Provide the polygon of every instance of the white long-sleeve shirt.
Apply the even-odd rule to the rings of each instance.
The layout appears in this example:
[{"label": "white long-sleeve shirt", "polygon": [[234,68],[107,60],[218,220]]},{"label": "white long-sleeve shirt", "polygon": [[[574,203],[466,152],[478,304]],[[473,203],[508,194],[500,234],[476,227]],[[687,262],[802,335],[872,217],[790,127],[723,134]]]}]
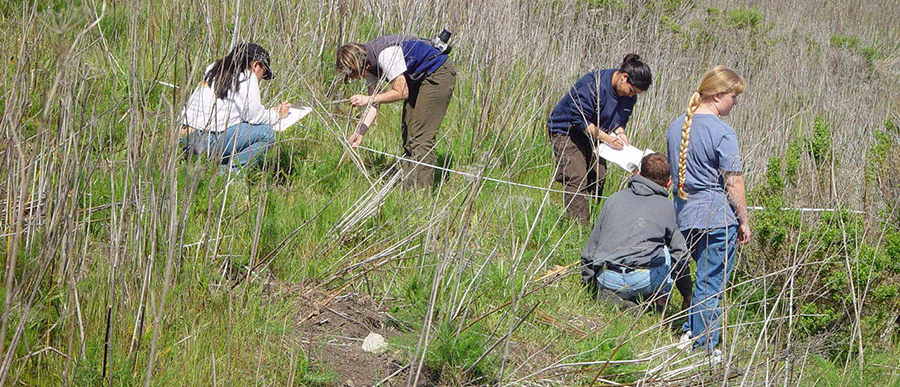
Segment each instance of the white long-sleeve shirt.
[{"label": "white long-sleeve shirt", "polygon": [[[275,125],[279,119],[277,112],[273,109],[266,109],[262,104],[260,98],[259,81],[255,75],[248,69],[237,75],[239,81],[237,90],[229,91],[225,99],[220,99],[215,96],[214,85],[207,85],[204,81],[191,94],[185,107],[180,116],[182,124],[197,129],[215,132],[221,132],[234,125],[244,122],[251,124],[268,124]],[[213,65],[209,65],[206,69],[205,74],[211,70]]]}]

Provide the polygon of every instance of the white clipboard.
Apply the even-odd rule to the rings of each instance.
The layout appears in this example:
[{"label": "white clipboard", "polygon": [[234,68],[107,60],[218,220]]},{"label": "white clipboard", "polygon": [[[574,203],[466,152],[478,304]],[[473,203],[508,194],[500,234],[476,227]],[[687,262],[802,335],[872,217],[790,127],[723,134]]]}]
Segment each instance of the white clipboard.
[{"label": "white clipboard", "polygon": [[643,151],[631,145],[626,145],[620,150],[615,149],[605,144],[601,144],[595,148],[595,154],[619,166],[629,172],[639,171],[642,158],[648,154],[654,153],[650,148]]},{"label": "white clipboard", "polygon": [[290,108],[287,116],[279,121],[274,127],[275,132],[280,132],[284,131],[288,128],[296,123],[301,119],[307,115],[312,111],[312,107],[306,107],[294,108]]}]

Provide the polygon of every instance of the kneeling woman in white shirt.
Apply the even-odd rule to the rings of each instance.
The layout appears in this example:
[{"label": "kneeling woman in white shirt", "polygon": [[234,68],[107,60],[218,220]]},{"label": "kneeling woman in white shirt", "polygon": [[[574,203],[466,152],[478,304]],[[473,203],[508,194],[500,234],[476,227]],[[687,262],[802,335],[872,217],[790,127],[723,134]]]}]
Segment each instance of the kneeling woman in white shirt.
[{"label": "kneeling woman in white shirt", "polygon": [[274,143],[274,125],[287,115],[291,104],[283,102],[273,109],[264,109],[260,99],[259,81],[275,78],[269,66],[270,61],[269,54],[260,46],[251,43],[238,45],[226,56],[207,67],[203,81],[191,95],[181,115],[181,121],[186,138],[182,138],[182,143],[189,152],[216,158],[224,168],[240,168],[253,163],[259,155]]}]

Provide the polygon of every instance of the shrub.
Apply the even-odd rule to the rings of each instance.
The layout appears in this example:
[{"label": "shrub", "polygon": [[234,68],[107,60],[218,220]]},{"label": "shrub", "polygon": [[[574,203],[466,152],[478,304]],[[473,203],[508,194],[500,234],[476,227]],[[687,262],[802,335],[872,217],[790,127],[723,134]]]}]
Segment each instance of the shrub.
[{"label": "shrub", "polygon": [[763,22],[763,16],[759,9],[753,7],[749,8],[739,7],[741,8],[727,12],[727,20],[731,27],[738,29],[756,29]]},{"label": "shrub", "polygon": [[822,116],[817,115],[814,120],[812,135],[807,139],[807,150],[817,165],[821,166],[827,161],[831,153],[832,137],[831,129]]},{"label": "shrub", "polygon": [[802,141],[798,138],[794,136],[789,143],[785,158],[785,177],[791,185],[795,184],[801,164],[801,158],[803,146]]},{"label": "shrub", "polygon": [[583,4],[589,8],[596,9],[605,9],[610,8],[623,9],[626,5],[620,0],[582,0],[582,4]]},{"label": "shrub", "polygon": [[830,38],[830,42],[831,46],[839,48],[854,48],[858,47],[860,43],[858,38],[853,36],[848,36],[837,34],[831,34]]}]

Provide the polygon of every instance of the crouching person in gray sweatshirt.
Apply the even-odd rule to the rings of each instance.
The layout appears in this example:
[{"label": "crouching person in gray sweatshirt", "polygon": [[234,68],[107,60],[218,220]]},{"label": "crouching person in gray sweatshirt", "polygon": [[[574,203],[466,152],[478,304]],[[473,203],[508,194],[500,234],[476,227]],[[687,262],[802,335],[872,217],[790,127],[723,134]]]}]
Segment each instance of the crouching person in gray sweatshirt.
[{"label": "crouching person in gray sweatshirt", "polygon": [[[590,287],[596,287],[602,294],[609,291],[615,292],[622,299],[635,302],[639,299],[656,301],[659,306],[666,304],[672,284],[672,267],[681,260],[686,250],[685,242],[677,226],[673,204],[668,198],[669,166],[666,156],[656,152],[642,158],[640,175],[633,175],[628,182],[628,189],[617,192],[606,201],[581,256],[583,283]],[[685,289],[690,295],[690,282]]]}]

